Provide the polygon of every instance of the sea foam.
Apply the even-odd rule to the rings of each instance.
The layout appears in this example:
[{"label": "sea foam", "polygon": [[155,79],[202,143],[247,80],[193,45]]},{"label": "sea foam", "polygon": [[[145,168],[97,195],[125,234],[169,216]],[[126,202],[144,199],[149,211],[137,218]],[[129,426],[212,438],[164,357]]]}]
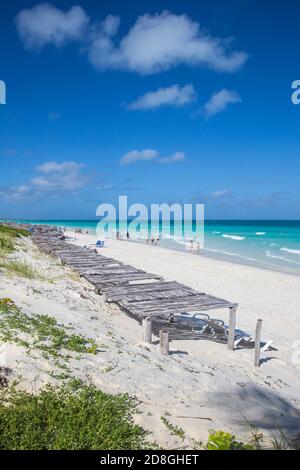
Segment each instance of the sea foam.
[{"label": "sea foam", "polygon": [[283,247],[279,250],[281,251],[288,252],[288,253],[300,255],[300,250],[295,249],[291,249],[284,247]]},{"label": "sea foam", "polygon": [[245,239],[246,237],[234,235],[224,234],[222,234],[222,237],[227,238],[234,240],[236,240],[240,241]]},{"label": "sea foam", "polygon": [[279,260],[298,265],[300,265],[300,263],[296,261],[292,260],[289,259],[284,257],[272,254],[270,251],[266,251],[265,254],[267,257],[275,259],[279,259]]}]

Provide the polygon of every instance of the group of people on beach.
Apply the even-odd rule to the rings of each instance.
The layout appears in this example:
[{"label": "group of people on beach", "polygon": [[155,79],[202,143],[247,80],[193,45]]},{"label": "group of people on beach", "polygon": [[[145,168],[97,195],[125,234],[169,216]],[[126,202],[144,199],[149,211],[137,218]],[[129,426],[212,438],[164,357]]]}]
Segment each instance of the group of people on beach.
[{"label": "group of people on beach", "polygon": [[[76,230],[75,228],[75,233],[84,234],[82,233],[89,234],[89,230],[85,229],[87,230],[80,229],[82,228],[77,228]],[[66,230],[65,228],[64,230]]]},{"label": "group of people on beach", "polygon": [[147,238],[147,244],[158,245],[160,244],[160,237],[158,236],[156,237],[152,236],[151,238]]},{"label": "group of people on beach", "polygon": [[186,249],[193,252],[198,253],[200,253],[201,247],[199,241],[198,242],[191,240],[190,241],[188,245],[186,245]]},{"label": "group of people on beach", "polygon": [[[117,240],[121,240],[123,239],[123,235],[118,231],[116,233],[116,238]],[[130,240],[130,235],[128,231],[126,234],[126,239],[129,240]]]},{"label": "group of people on beach", "polygon": [[[158,234],[157,236],[153,236],[146,238],[147,244],[155,245],[159,245],[160,243],[160,238]],[[123,234],[118,231],[116,233],[116,239],[119,240],[123,240]],[[129,232],[127,232],[126,235],[126,240],[128,241],[131,239],[130,236]]]},{"label": "group of people on beach", "polygon": [[[189,240],[188,240],[185,245],[186,250],[199,254],[201,250],[201,246],[199,241]],[[160,245],[160,235],[155,235],[157,236],[153,236],[147,237],[146,241],[147,245],[157,246]],[[127,230],[126,237],[122,236],[124,235],[119,231],[117,231],[116,234],[116,239],[119,240],[123,240],[124,238],[128,241],[131,239],[130,234]],[[84,230],[80,228],[75,229],[75,233],[84,233],[88,234],[89,232],[88,230]]]}]

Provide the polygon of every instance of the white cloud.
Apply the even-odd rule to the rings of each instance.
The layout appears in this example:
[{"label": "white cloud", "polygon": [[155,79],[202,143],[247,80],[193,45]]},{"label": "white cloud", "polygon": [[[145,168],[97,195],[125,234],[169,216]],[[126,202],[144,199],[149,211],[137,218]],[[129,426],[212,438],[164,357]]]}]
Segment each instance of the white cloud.
[{"label": "white cloud", "polygon": [[158,160],[160,164],[161,163],[166,164],[180,162],[185,160],[186,158],[185,154],[182,152],[177,152],[172,155],[168,157],[163,157]]},{"label": "white cloud", "polygon": [[35,6],[30,9],[25,9],[20,11],[16,18],[16,22],[17,30],[26,48],[35,48],[39,49],[49,44],[53,44],[58,47],[69,41],[76,41],[81,39],[89,23],[89,18],[83,9],[79,6],[72,6],[69,11],[65,12],[47,3],[43,3]]},{"label": "white cloud", "polygon": [[90,61],[99,69],[122,69],[134,71],[143,74],[149,74],[167,70],[181,64],[207,67],[217,71],[232,72],[238,69],[245,63],[248,54],[232,50],[230,46],[231,40],[222,39],[208,35],[197,22],[192,21],[186,14],[178,15],[165,11],[160,14],[151,15],[147,14],[139,17],[126,36],[120,39],[116,39],[120,18],[108,16],[92,34],[88,53]]},{"label": "white cloud", "polygon": [[230,190],[226,189],[221,189],[223,190],[218,190],[208,193],[207,193],[200,191],[195,194],[191,200],[203,203],[214,203],[218,204],[222,203],[223,205],[227,200],[227,202],[236,197],[234,195]]},{"label": "white cloud", "polygon": [[64,162],[48,161],[36,168],[37,175],[26,184],[15,187],[6,188],[4,192],[2,190],[1,195],[11,202],[42,195],[47,196],[55,196],[67,193],[72,193],[82,189],[86,186],[90,179],[90,176],[82,171],[83,166],[85,165],[71,161]]},{"label": "white cloud", "polygon": [[134,101],[128,105],[128,110],[143,110],[156,109],[162,106],[169,106],[180,107],[185,105],[194,101],[196,97],[196,93],[194,88],[192,84],[186,85],[182,87],[176,84],[166,88],[160,88],[155,91],[148,92]]},{"label": "white cloud", "polygon": [[227,189],[223,189],[225,190],[214,191],[216,192],[211,193],[211,197],[214,199],[220,199],[229,197],[233,197],[232,196],[231,192]]},{"label": "white cloud", "polygon": [[152,160],[158,157],[158,153],[156,150],[146,149],[141,151],[134,150],[127,153],[122,157],[121,162],[120,160],[121,165],[127,165],[138,162],[139,161],[147,161]]},{"label": "white cloud", "polygon": [[223,89],[214,93],[204,106],[204,115],[207,117],[211,117],[225,110],[229,104],[241,103],[241,99],[237,92],[227,89]]},{"label": "white cloud", "polygon": [[120,164],[125,166],[141,161],[154,161],[158,163],[174,163],[182,161],[186,158],[184,152],[177,152],[172,155],[168,157],[160,157],[159,151],[148,149],[140,151],[135,150],[127,153],[121,158]]},{"label": "white cloud", "polygon": [[78,172],[83,166],[84,168],[84,164],[75,162],[73,161],[59,162],[53,161],[49,161],[37,167],[37,171],[46,174],[57,173]]},{"label": "white cloud", "polygon": [[94,66],[100,69],[118,69],[134,71],[141,74],[150,74],[164,71],[181,64],[206,67],[220,72],[233,72],[241,67],[247,59],[247,53],[233,50],[231,46],[232,39],[223,39],[211,36],[196,22],[184,14],[178,15],[166,11],[152,15],[148,14],[139,17],[125,36],[118,37],[120,17],[109,15],[101,23],[92,23],[89,17],[81,6],[73,6],[66,12],[55,7],[48,3],[42,3],[31,8],[21,10],[16,18],[16,25],[20,36],[26,47],[40,49],[49,44],[59,47],[70,41],[79,41],[85,44],[85,49],[89,59]]}]

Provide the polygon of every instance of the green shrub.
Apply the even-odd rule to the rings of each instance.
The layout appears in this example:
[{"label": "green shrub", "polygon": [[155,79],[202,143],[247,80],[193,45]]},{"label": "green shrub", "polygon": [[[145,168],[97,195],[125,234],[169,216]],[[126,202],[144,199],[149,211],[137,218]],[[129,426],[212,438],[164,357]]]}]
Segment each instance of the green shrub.
[{"label": "green shrub", "polygon": [[136,412],[136,403],[126,395],[113,396],[102,392],[91,385],[77,386],[73,383],[55,389],[49,385],[37,394],[32,394],[12,388],[0,391],[0,449],[21,450],[85,450],[140,449],[147,446],[145,430],[133,423],[133,416]]},{"label": "green shrub", "polygon": [[9,237],[14,238],[26,237],[30,236],[30,232],[27,231],[27,230],[20,228],[15,228],[1,224],[0,225],[0,236],[4,235]]},{"label": "green shrub", "polygon": [[212,431],[209,436],[208,441],[205,447],[206,450],[256,450],[253,446],[236,441],[234,435],[221,431]]}]

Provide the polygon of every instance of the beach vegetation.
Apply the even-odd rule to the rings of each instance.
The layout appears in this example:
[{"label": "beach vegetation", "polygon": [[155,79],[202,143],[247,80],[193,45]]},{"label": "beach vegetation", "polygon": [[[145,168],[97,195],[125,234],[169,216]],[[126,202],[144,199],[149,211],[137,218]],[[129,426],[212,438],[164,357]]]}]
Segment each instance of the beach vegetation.
[{"label": "beach vegetation", "polygon": [[205,447],[206,450],[255,450],[254,446],[250,444],[245,444],[236,440],[235,436],[229,433],[222,431],[211,431],[209,436],[208,441]]},{"label": "beach vegetation", "polygon": [[29,279],[38,279],[42,280],[43,278],[41,274],[30,264],[25,261],[21,260],[7,258],[3,257],[0,261],[0,267],[5,269],[8,274],[17,276]]},{"label": "beach vegetation", "polygon": [[37,394],[17,390],[13,387],[0,390],[0,450],[8,450],[108,450],[143,449],[151,447],[146,440],[147,434],[141,427],[134,423],[133,417],[137,412],[135,400],[126,395],[118,395],[114,396],[104,393],[92,385],[83,385],[78,380],[74,380],[57,388],[48,385]]},{"label": "beach vegetation", "polygon": [[[172,424],[168,418],[166,417],[166,413],[164,416],[161,416],[161,420],[162,422],[167,428],[170,431],[171,435],[174,435],[178,437],[183,441],[185,438],[185,433],[183,429],[177,426]],[[169,417],[169,414],[168,415]]]},{"label": "beach vegetation", "polygon": [[112,363],[114,362],[109,362],[109,365],[103,369],[102,370],[101,372],[104,373],[108,373],[112,371],[118,367],[118,362]]},{"label": "beach vegetation", "polygon": [[1,232],[0,234],[0,252],[1,258],[5,256],[8,253],[10,253],[14,251],[14,244],[11,238],[5,235],[1,235]]},{"label": "beach vegetation", "polygon": [[38,273],[31,265],[24,261],[19,260],[10,258],[9,255],[15,251],[16,247],[16,238],[27,237],[31,234],[29,232],[23,229],[19,229],[7,226],[0,224],[0,267],[5,269],[8,273],[31,279],[38,277]]},{"label": "beach vegetation", "polygon": [[201,448],[208,450],[262,450],[266,449],[271,450],[300,450],[299,443],[290,438],[281,430],[274,431],[271,437],[265,436],[260,430],[253,429],[248,442],[245,443],[236,439],[235,435],[222,431],[211,431],[206,445],[200,444]]},{"label": "beach vegetation", "polygon": [[25,229],[20,228],[16,228],[9,226],[5,226],[7,225],[0,224],[0,237],[4,236],[12,238],[15,238],[28,237],[32,234]]},{"label": "beach vegetation", "polygon": [[94,340],[77,334],[70,333],[71,327],[59,324],[55,318],[47,315],[37,314],[28,314],[24,312],[9,298],[0,299],[0,341],[10,343],[14,343],[20,346],[26,347],[29,351],[34,350],[39,350],[43,357],[68,360],[70,357],[67,352],[85,353],[96,354],[97,350],[97,346]]},{"label": "beach vegetation", "polygon": [[294,440],[288,437],[282,430],[278,430],[275,434],[274,432],[271,440],[274,450],[300,450],[300,436],[298,436],[298,438]]},{"label": "beach vegetation", "polygon": [[26,237],[30,236],[30,234],[27,230],[19,228],[15,228],[1,224],[0,225],[0,258],[1,258],[9,253],[12,253],[15,249],[15,242],[17,238]]}]

